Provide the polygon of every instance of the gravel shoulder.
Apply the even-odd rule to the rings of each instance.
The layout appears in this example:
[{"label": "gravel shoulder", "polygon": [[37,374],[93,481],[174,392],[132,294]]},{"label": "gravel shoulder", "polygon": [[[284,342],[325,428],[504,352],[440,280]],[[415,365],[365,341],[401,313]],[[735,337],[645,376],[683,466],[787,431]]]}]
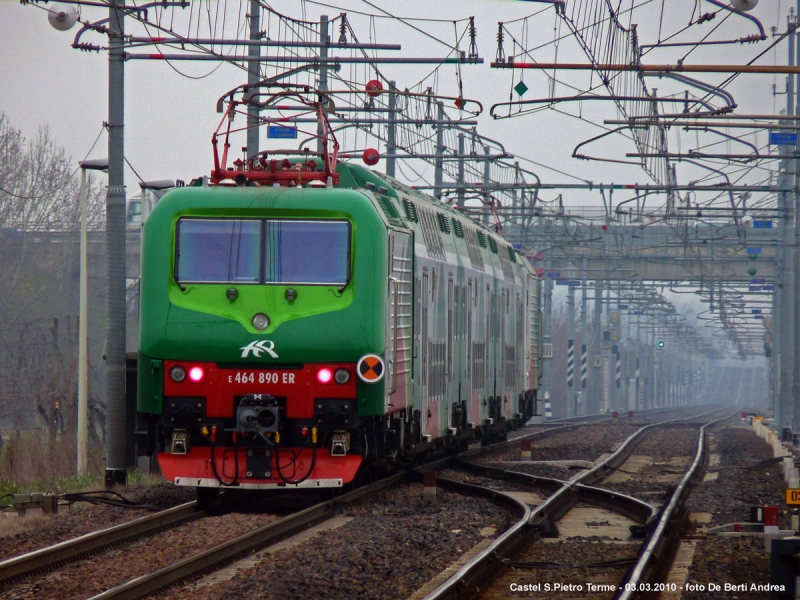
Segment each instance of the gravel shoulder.
[{"label": "gravel shoulder", "polygon": [[[780,522],[782,529],[788,529],[791,517],[785,505],[785,486],[780,465],[776,464],[753,469],[744,468],[772,458],[771,448],[748,428],[738,427],[728,427],[713,431],[710,437],[712,454],[718,457],[710,467],[711,473],[717,473],[716,478],[712,475],[696,487],[688,503],[690,513],[711,513],[710,526],[748,521],[751,506],[777,505],[781,507]],[[698,542],[688,580],[692,583],[747,584],[748,591],[686,591],[681,598],[687,600],[728,600],[732,599],[769,600],[769,592],[750,591],[750,584],[768,584],[770,580],[770,559],[765,550],[763,538],[755,536],[739,537],[708,536]],[[696,534],[703,535],[699,529]]]}]

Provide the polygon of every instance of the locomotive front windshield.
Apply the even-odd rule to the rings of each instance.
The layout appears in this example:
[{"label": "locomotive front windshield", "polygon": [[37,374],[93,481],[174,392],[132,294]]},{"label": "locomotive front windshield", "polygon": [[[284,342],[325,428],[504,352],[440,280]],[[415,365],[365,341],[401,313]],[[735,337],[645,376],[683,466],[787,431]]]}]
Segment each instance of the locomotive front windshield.
[{"label": "locomotive front windshield", "polygon": [[320,221],[249,219],[205,219],[181,218],[177,227],[177,251],[175,267],[176,281],[183,283],[254,283],[277,284],[343,285],[349,281],[350,253],[350,224],[346,221]]}]

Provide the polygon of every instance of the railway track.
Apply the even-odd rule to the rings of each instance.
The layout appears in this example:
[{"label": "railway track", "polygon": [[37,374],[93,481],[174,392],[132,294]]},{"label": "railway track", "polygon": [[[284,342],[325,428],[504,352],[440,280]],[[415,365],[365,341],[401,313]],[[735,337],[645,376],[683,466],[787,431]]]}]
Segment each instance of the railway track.
[{"label": "railway track", "polygon": [[[337,508],[401,482],[406,475],[400,474],[299,512],[294,513],[223,544],[172,564],[166,568],[142,576],[95,596],[95,598],[134,598],[146,596],[174,584],[220,568],[246,555],[273,544],[277,541],[329,518]],[[193,503],[170,510],[19,557],[0,563],[0,585],[37,573],[46,571],[112,547],[205,516]],[[526,530],[535,522],[534,514],[520,502],[488,488],[484,490],[458,482],[445,480],[439,484],[460,493],[484,496],[502,504]],[[589,499],[595,503],[614,505],[629,502],[628,514],[638,521],[645,521],[652,516],[653,508],[635,499],[624,500],[622,495],[579,484],[574,486],[580,499]],[[574,431],[581,424],[571,424],[547,429],[532,436],[552,436],[565,431]],[[443,459],[424,467],[428,469],[441,469],[449,459]],[[498,446],[519,443],[512,441]]]},{"label": "railway track", "polygon": [[0,589],[8,584],[34,574],[47,572],[70,563],[80,560],[119,545],[126,544],[138,539],[156,534],[206,516],[207,513],[199,508],[196,502],[190,502],[161,512],[92,533],[48,547],[0,562]]},{"label": "railway track", "polygon": [[[529,541],[553,534],[562,518],[579,503],[608,508],[627,516],[640,525],[632,530],[648,536],[635,558],[631,557],[622,560],[621,564],[631,563],[624,576],[594,592],[607,592],[607,598],[631,598],[638,592],[656,584],[665,575],[657,566],[663,567],[666,558],[670,557],[677,540],[675,535],[668,535],[678,528],[671,528],[680,517],[679,510],[687,496],[690,483],[699,475],[706,458],[705,436],[707,427],[721,419],[714,419],[697,426],[696,448],[690,464],[668,501],[657,511],[655,507],[639,499],[616,492],[596,487],[612,473],[618,472],[629,459],[638,445],[658,428],[688,426],[687,421],[647,425],[628,438],[614,453],[598,461],[596,465],[568,481],[560,481],[487,465],[464,462],[460,465],[482,475],[515,482],[523,486],[544,488],[554,490],[545,500],[533,508],[529,519],[519,521],[502,536],[426,597],[431,599],[460,598],[479,595],[483,598],[506,597],[509,591],[508,582],[504,581],[496,588],[492,587],[493,574],[504,571],[506,566],[514,565],[513,559],[529,546]],[[546,591],[541,588],[528,591]],[[530,568],[530,563],[522,566]]]},{"label": "railway track", "polygon": [[[162,591],[168,587],[220,568],[308,528],[329,518],[340,507],[418,476],[418,473],[395,475],[294,514],[226,543],[212,548],[207,551],[141,577],[95,596],[91,600],[117,600],[139,598]],[[490,501],[505,510],[511,517],[519,522],[524,522],[531,516],[530,508],[524,503],[507,494],[485,487],[452,480],[440,479],[438,485],[459,494],[479,497]],[[450,459],[443,459],[434,463],[426,465],[425,469],[442,467]]]},{"label": "railway track", "polygon": [[268,525],[261,527],[227,542],[213,547],[206,551],[142,576],[92,597],[92,600],[119,600],[140,598],[155,593],[179,582],[187,580],[198,575],[219,569],[239,559],[308,528],[330,517],[338,506],[355,502],[363,497],[391,487],[406,479],[407,474],[400,473],[354,490],[335,499],[323,502],[284,517]]}]

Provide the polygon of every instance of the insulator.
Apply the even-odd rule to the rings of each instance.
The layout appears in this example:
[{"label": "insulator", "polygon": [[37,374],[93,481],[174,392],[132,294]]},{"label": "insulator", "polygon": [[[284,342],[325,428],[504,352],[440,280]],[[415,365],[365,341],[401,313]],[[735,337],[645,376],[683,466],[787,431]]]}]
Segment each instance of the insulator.
[{"label": "insulator", "polygon": [[348,43],[347,42],[346,29],[347,25],[346,14],[341,12],[341,21],[339,27],[339,38],[338,42],[342,44]]},{"label": "insulator", "polygon": [[704,14],[698,18],[697,23],[697,24],[701,24],[705,22],[710,21],[716,18],[717,15],[716,12],[710,12]]},{"label": "insulator", "polygon": [[89,52],[93,51],[100,52],[101,47],[90,43],[79,43],[71,45],[74,49]]},{"label": "insulator", "polygon": [[503,46],[504,39],[503,24],[501,21],[498,25],[497,42],[498,44],[496,58],[496,62],[505,62],[505,52]]},{"label": "insulator", "polygon": [[478,56],[477,46],[476,39],[476,29],[474,21],[474,17],[470,17],[469,33],[471,41],[470,43],[469,58],[472,59],[476,59]]}]

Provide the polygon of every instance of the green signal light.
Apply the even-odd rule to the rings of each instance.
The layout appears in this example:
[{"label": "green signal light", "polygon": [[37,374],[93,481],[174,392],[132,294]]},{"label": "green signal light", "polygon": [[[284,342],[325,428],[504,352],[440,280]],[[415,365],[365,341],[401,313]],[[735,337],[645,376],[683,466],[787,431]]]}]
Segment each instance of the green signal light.
[{"label": "green signal light", "polygon": [[665,346],[665,342],[663,340],[659,340],[657,343],[657,345],[659,348],[663,348]]}]

